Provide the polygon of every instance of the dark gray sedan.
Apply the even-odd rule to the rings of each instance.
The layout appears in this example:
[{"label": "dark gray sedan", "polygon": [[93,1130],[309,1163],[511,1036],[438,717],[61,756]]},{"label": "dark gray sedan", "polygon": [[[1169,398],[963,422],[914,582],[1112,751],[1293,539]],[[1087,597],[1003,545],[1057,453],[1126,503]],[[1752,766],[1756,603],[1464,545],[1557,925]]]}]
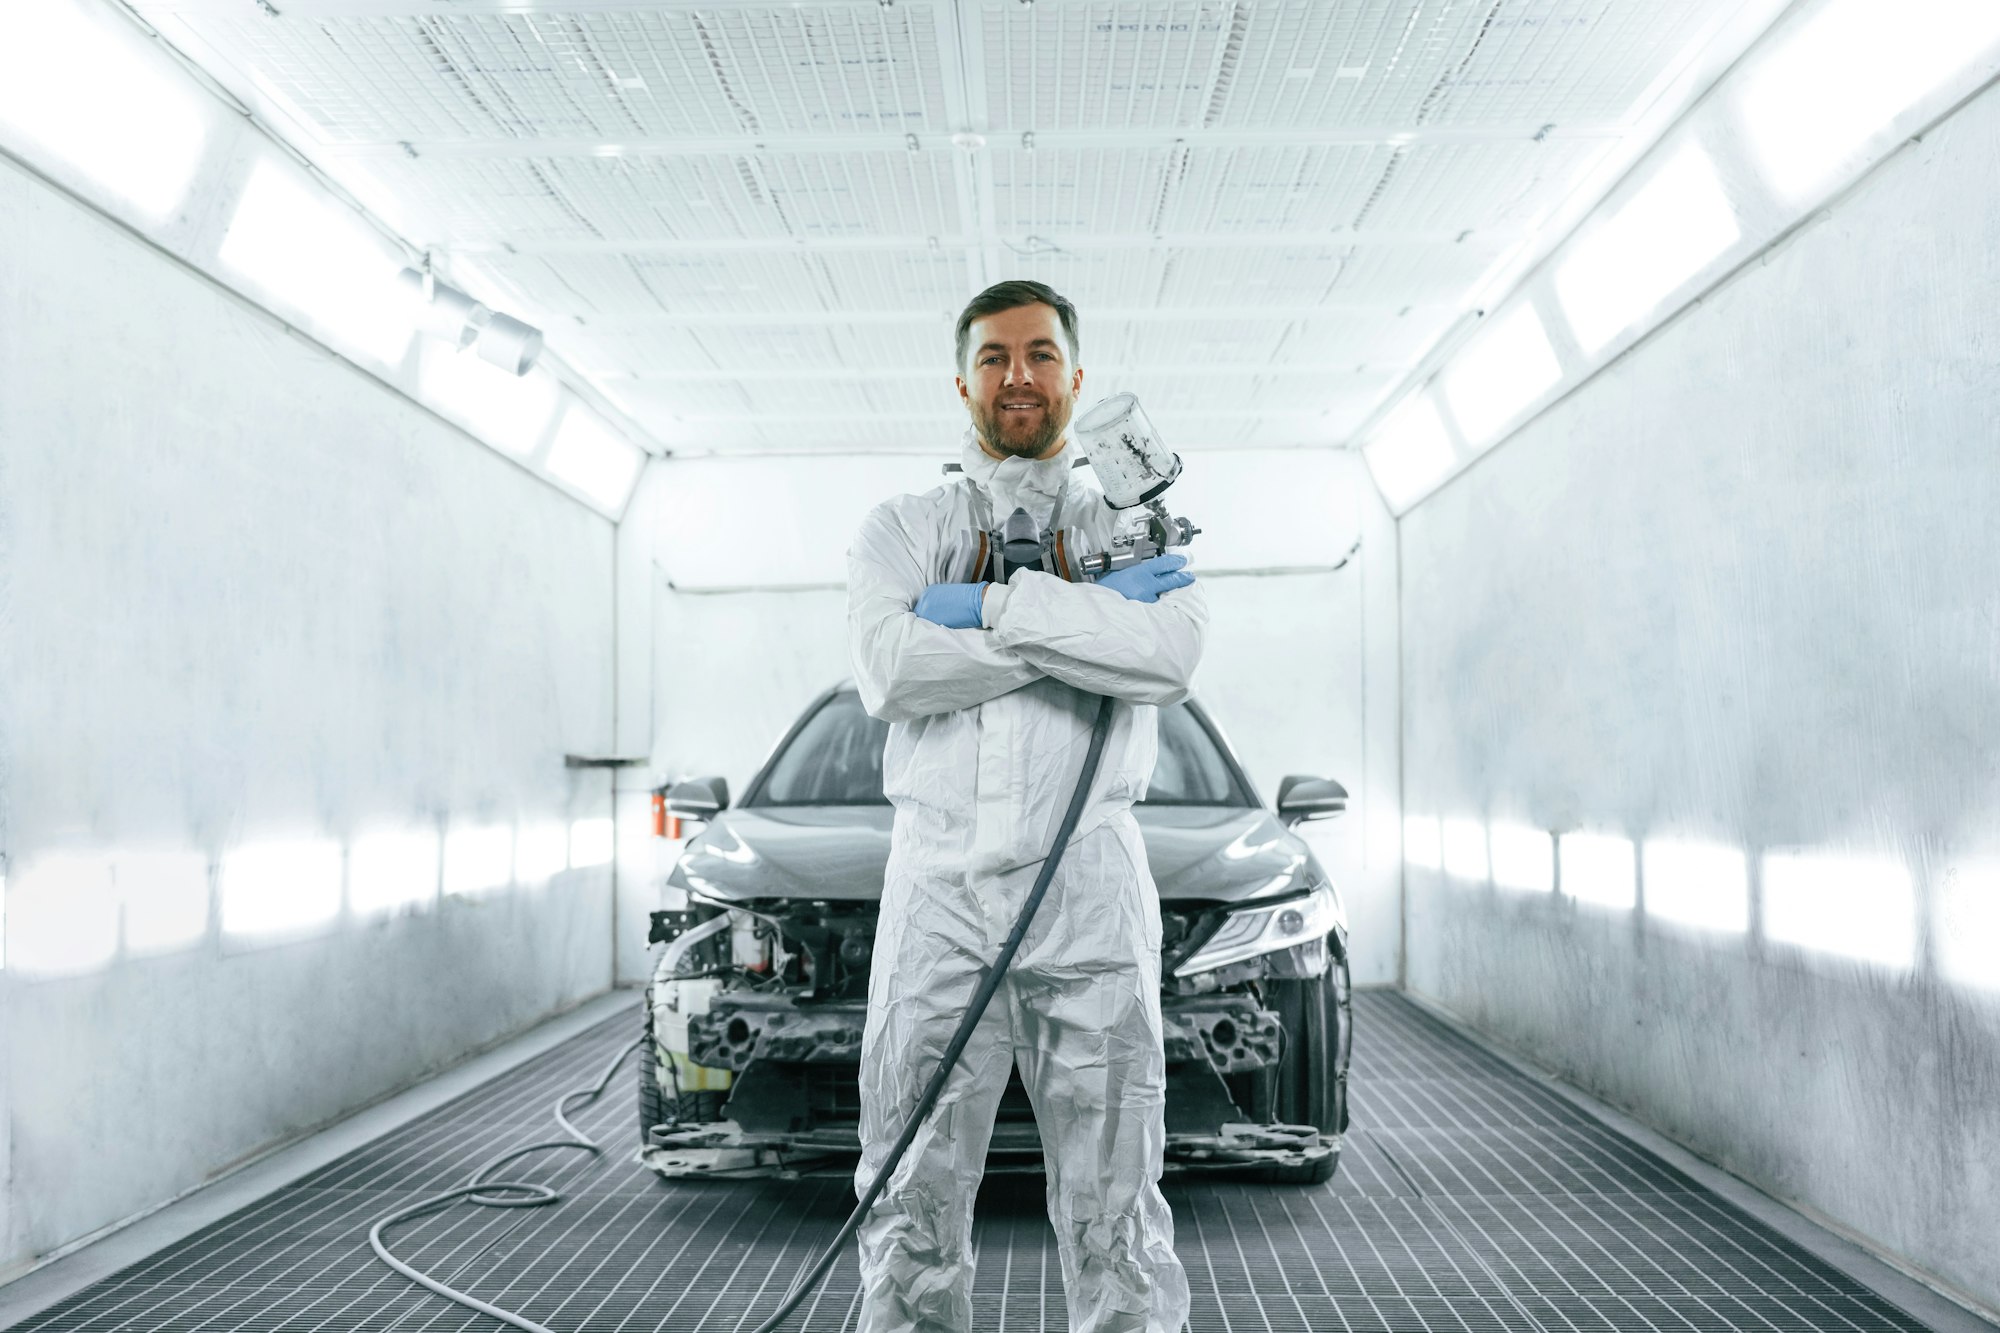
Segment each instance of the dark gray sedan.
[{"label": "dark gray sedan", "polygon": [[[644,1006],[647,1031],[639,1087],[644,1162],[666,1176],[765,1174],[850,1167],[858,1150],[858,1068],[870,960],[893,817],[881,780],[887,725],[867,715],[852,688],[834,688],[815,700],[780,743],[734,809],[721,778],[682,781],[661,793],[670,816],[706,823],[678,861],[669,883],[687,894],[688,909],[654,913],[652,939],[662,946]],[[1336,1170],[1345,1120],[1350,1042],[1346,915],[1337,889],[1291,826],[1343,811],[1347,793],[1331,780],[1289,777],[1280,784],[1275,814],[1262,806],[1223,737],[1196,702],[1160,709],[1159,755],[1146,800],[1135,807],[1161,901],[1169,1165],[1234,1167],[1285,1181],[1326,1181]],[[1040,1145],[1028,1099],[1016,1073],[1000,1104],[988,1170],[1040,1170]]]}]

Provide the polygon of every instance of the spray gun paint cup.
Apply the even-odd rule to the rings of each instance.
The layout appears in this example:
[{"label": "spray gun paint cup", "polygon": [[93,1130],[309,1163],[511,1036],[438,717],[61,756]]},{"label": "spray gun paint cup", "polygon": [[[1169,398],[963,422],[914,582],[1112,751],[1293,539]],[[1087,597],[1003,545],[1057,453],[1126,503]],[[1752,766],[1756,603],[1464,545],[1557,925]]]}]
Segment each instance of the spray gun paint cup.
[{"label": "spray gun paint cup", "polygon": [[1164,492],[1181,473],[1181,460],[1161,443],[1158,434],[1133,393],[1118,393],[1096,404],[1072,423],[1071,436],[1084,450],[1111,509],[1126,509],[1151,501]]}]

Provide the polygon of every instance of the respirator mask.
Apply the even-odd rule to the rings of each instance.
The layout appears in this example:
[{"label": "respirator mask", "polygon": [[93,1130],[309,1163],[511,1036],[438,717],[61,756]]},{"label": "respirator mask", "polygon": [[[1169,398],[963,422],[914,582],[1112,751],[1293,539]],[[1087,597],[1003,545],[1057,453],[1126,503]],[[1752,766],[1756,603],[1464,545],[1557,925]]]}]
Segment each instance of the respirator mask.
[{"label": "respirator mask", "polygon": [[1083,452],[1075,466],[1089,465],[1099,480],[1107,506],[1118,511],[1141,509],[1132,522],[1122,525],[1107,551],[1089,552],[1082,529],[1061,526],[1068,494],[1066,481],[1045,532],[1024,509],[1017,509],[1001,523],[967,533],[968,560],[954,581],[1004,583],[1019,569],[1034,569],[1073,582],[1086,582],[1187,545],[1199,531],[1187,518],[1170,515],[1159,498],[1178,478],[1183,467],[1177,455],[1166,449],[1133,393],[1121,393],[1105,399],[1071,423],[1070,438]]}]

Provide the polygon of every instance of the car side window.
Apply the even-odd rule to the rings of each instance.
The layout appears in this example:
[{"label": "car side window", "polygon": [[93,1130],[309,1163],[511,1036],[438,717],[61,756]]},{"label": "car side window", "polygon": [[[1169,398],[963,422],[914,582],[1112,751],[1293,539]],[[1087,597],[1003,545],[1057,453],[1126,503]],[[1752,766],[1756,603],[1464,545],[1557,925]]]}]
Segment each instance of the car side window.
[{"label": "car side window", "polygon": [[1247,805],[1222,757],[1220,748],[1190,709],[1182,703],[1160,708],[1158,756],[1145,801],[1150,804]]}]

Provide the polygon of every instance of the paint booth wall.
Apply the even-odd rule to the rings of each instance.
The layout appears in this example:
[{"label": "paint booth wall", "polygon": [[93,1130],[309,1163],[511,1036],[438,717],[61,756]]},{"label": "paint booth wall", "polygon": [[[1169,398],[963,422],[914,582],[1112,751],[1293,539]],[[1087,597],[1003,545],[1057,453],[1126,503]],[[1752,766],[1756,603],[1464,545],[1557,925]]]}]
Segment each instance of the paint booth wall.
[{"label": "paint booth wall", "polygon": [[4,1179],[0,1273],[175,1196],[263,1148],[336,1118],[605,988],[609,980],[609,866],[567,870],[570,824],[609,816],[608,775],[565,771],[562,755],[610,744],[612,525],[479,444],[11,167],[0,170],[0,849],[5,852],[5,969],[0,974]]},{"label": "paint booth wall", "polygon": [[[1403,519],[1404,771],[1413,863],[1408,884],[1408,985],[1774,1194],[1807,1205],[1985,1302],[2000,1300],[2000,760],[2000,426],[2000,195],[1989,167],[2000,152],[2000,96],[1991,91]],[[1545,889],[1548,832],[1561,833],[1561,893]]]},{"label": "paint booth wall", "polygon": [[[1349,814],[1304,829],[1327,868],[1343,888],[1353,923],[1357,980],[1394,982],[1400,944],[1400,871],[1397,827],[1394,525],[1354,455],[1324,450],[1242,452],[1186,449],[1186,471],[1169,500],[1205,530],[1190,552],[1207,588],[1213,623],[1195,689],[1227,734],[1267,803],[1286,773],[1338,777],[1352,793]],[[952,439],[933,457],[736,458],[669,462],[650,473],[621,532],[622,747],[652,754],[653,769],[625,776],[621,829],[642,828],[646,785],[677,777],[721,773],[738,794],[791,722],[819,692],[849,676],[845,622],[845,551],[869,508],[894,493],[926,491],[942,481],[938,464],[958,456]],[[648,968],[643,925],[679,845],[638,837],[621,846],[621,976],[637,978]]]}]

